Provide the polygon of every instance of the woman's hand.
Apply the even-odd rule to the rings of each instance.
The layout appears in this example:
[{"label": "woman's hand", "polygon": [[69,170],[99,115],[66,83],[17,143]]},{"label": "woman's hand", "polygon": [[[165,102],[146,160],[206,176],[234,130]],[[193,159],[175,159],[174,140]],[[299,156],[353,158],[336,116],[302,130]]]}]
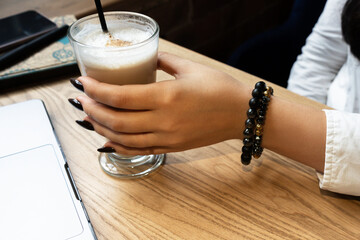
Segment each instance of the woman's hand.
[{"label": "woman's hand", "polygon": [[81,96],[77,98],[81,103],[85,112],[88,116],[84,119],[92,124],[96,132],[110,140],[105,146],[114,148],[116,152],[129,155],[148,154],[155,154],[179,151],[203,146],[234,138],[241,138],[247,107],[247,102],[251,95],[251,89],[226,74],[194,62],[177,57],[167,53],[159,53],[158,60],[158,68],[174,76],[177,80],[170,80],[144,85],[112,85],[100,82],[88,77],[82,77],[78,79],[82,84],[87,96]]}]

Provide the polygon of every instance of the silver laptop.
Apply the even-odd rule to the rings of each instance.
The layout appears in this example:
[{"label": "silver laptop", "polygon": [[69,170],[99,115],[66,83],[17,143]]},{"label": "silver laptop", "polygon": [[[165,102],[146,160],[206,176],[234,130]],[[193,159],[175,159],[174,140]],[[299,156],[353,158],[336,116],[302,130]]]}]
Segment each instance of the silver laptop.
[{"label": "silver laptop", "polygon": [[0,238],[8,240],[14,239],[18,240],[43,239],[49,240],[58,239],[97,239],[76,187],[67,163],[60,146],[44,105],[41,100],[31,100],[21,103],[0,107]]}]

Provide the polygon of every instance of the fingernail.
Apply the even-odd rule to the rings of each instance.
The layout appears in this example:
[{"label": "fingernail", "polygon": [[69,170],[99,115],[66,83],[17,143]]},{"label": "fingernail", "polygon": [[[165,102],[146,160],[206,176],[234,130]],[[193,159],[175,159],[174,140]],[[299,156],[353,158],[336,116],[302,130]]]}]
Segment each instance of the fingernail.
[{"label": "fingernail", "polygon": [[71,78],[70,81],[73,86],[79,90],[84,92],[84,88],[82,84],[79,80],[75,78]]},{"label": "fingernail", "polygon": [[77,99],[69,98],[68,100],[73,106],[82,111],[83,111],[83,108],[81,104]]},{"label": "fingernail", "polygon": [[104,153],[113,153],[117,151],[112,147],[103,147],[96,150],[99,152]]},{"label": "fingernail", "polygon": [[94,131],[94,129],[93,125],[89,122],[85,120],[76,120],[76,123],[83,127],[84,128],[88,130]]}]

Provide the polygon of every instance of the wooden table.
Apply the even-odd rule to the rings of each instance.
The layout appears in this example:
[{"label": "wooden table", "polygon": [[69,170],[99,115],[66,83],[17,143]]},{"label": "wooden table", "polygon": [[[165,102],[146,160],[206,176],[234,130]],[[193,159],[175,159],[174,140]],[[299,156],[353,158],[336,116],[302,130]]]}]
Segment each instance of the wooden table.
[{"label": "wooden table", "polygon": [[[133,180],[121,180],[105,174],[99,166],[96,149],[104,144],[104,139],[93,132],[86,131],[76,125],[74,120],[81,119],[84,115],[68,103],[67,99],[81,94],[70,84],[68,79],[60,79],[46,84],[0,93],[0,106],[35,98],[43,99],[47,107],[83,200],[99,239],[360,239],[360,198],[338,195],[322,191],[318,188],[318,181],[314,170],[269,151],[263,152],[263,166],[254,168],[252,172],[243,172],[240,161],[240,153],[242,144],[240,140],[231,140],[214,145],[183,152],[167,154],[166,163],[156,172],[144,178]],[[245,83],[254,84],[258,78],[161,39],[160,50],[173,53],[213,67],[226,72]],[[289,92],[282,88],[275,86],[275,93],[294,101],[320,108],[324,106]],[[158,81],[170,78],[167,74],[158,71]]]}]

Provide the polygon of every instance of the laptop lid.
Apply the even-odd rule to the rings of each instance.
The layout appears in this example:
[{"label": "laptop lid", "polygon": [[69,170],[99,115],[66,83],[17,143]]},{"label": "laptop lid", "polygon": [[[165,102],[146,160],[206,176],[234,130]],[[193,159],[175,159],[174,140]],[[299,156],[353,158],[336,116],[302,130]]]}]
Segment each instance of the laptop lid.
[{"label": "laptop lid", "polygon": [[21,103],[0,107],[0,228],[1,239],[60,239],[96,239],[93,229],[72,177],[71,173],[56,136],[42,100],[31,100]]}]

